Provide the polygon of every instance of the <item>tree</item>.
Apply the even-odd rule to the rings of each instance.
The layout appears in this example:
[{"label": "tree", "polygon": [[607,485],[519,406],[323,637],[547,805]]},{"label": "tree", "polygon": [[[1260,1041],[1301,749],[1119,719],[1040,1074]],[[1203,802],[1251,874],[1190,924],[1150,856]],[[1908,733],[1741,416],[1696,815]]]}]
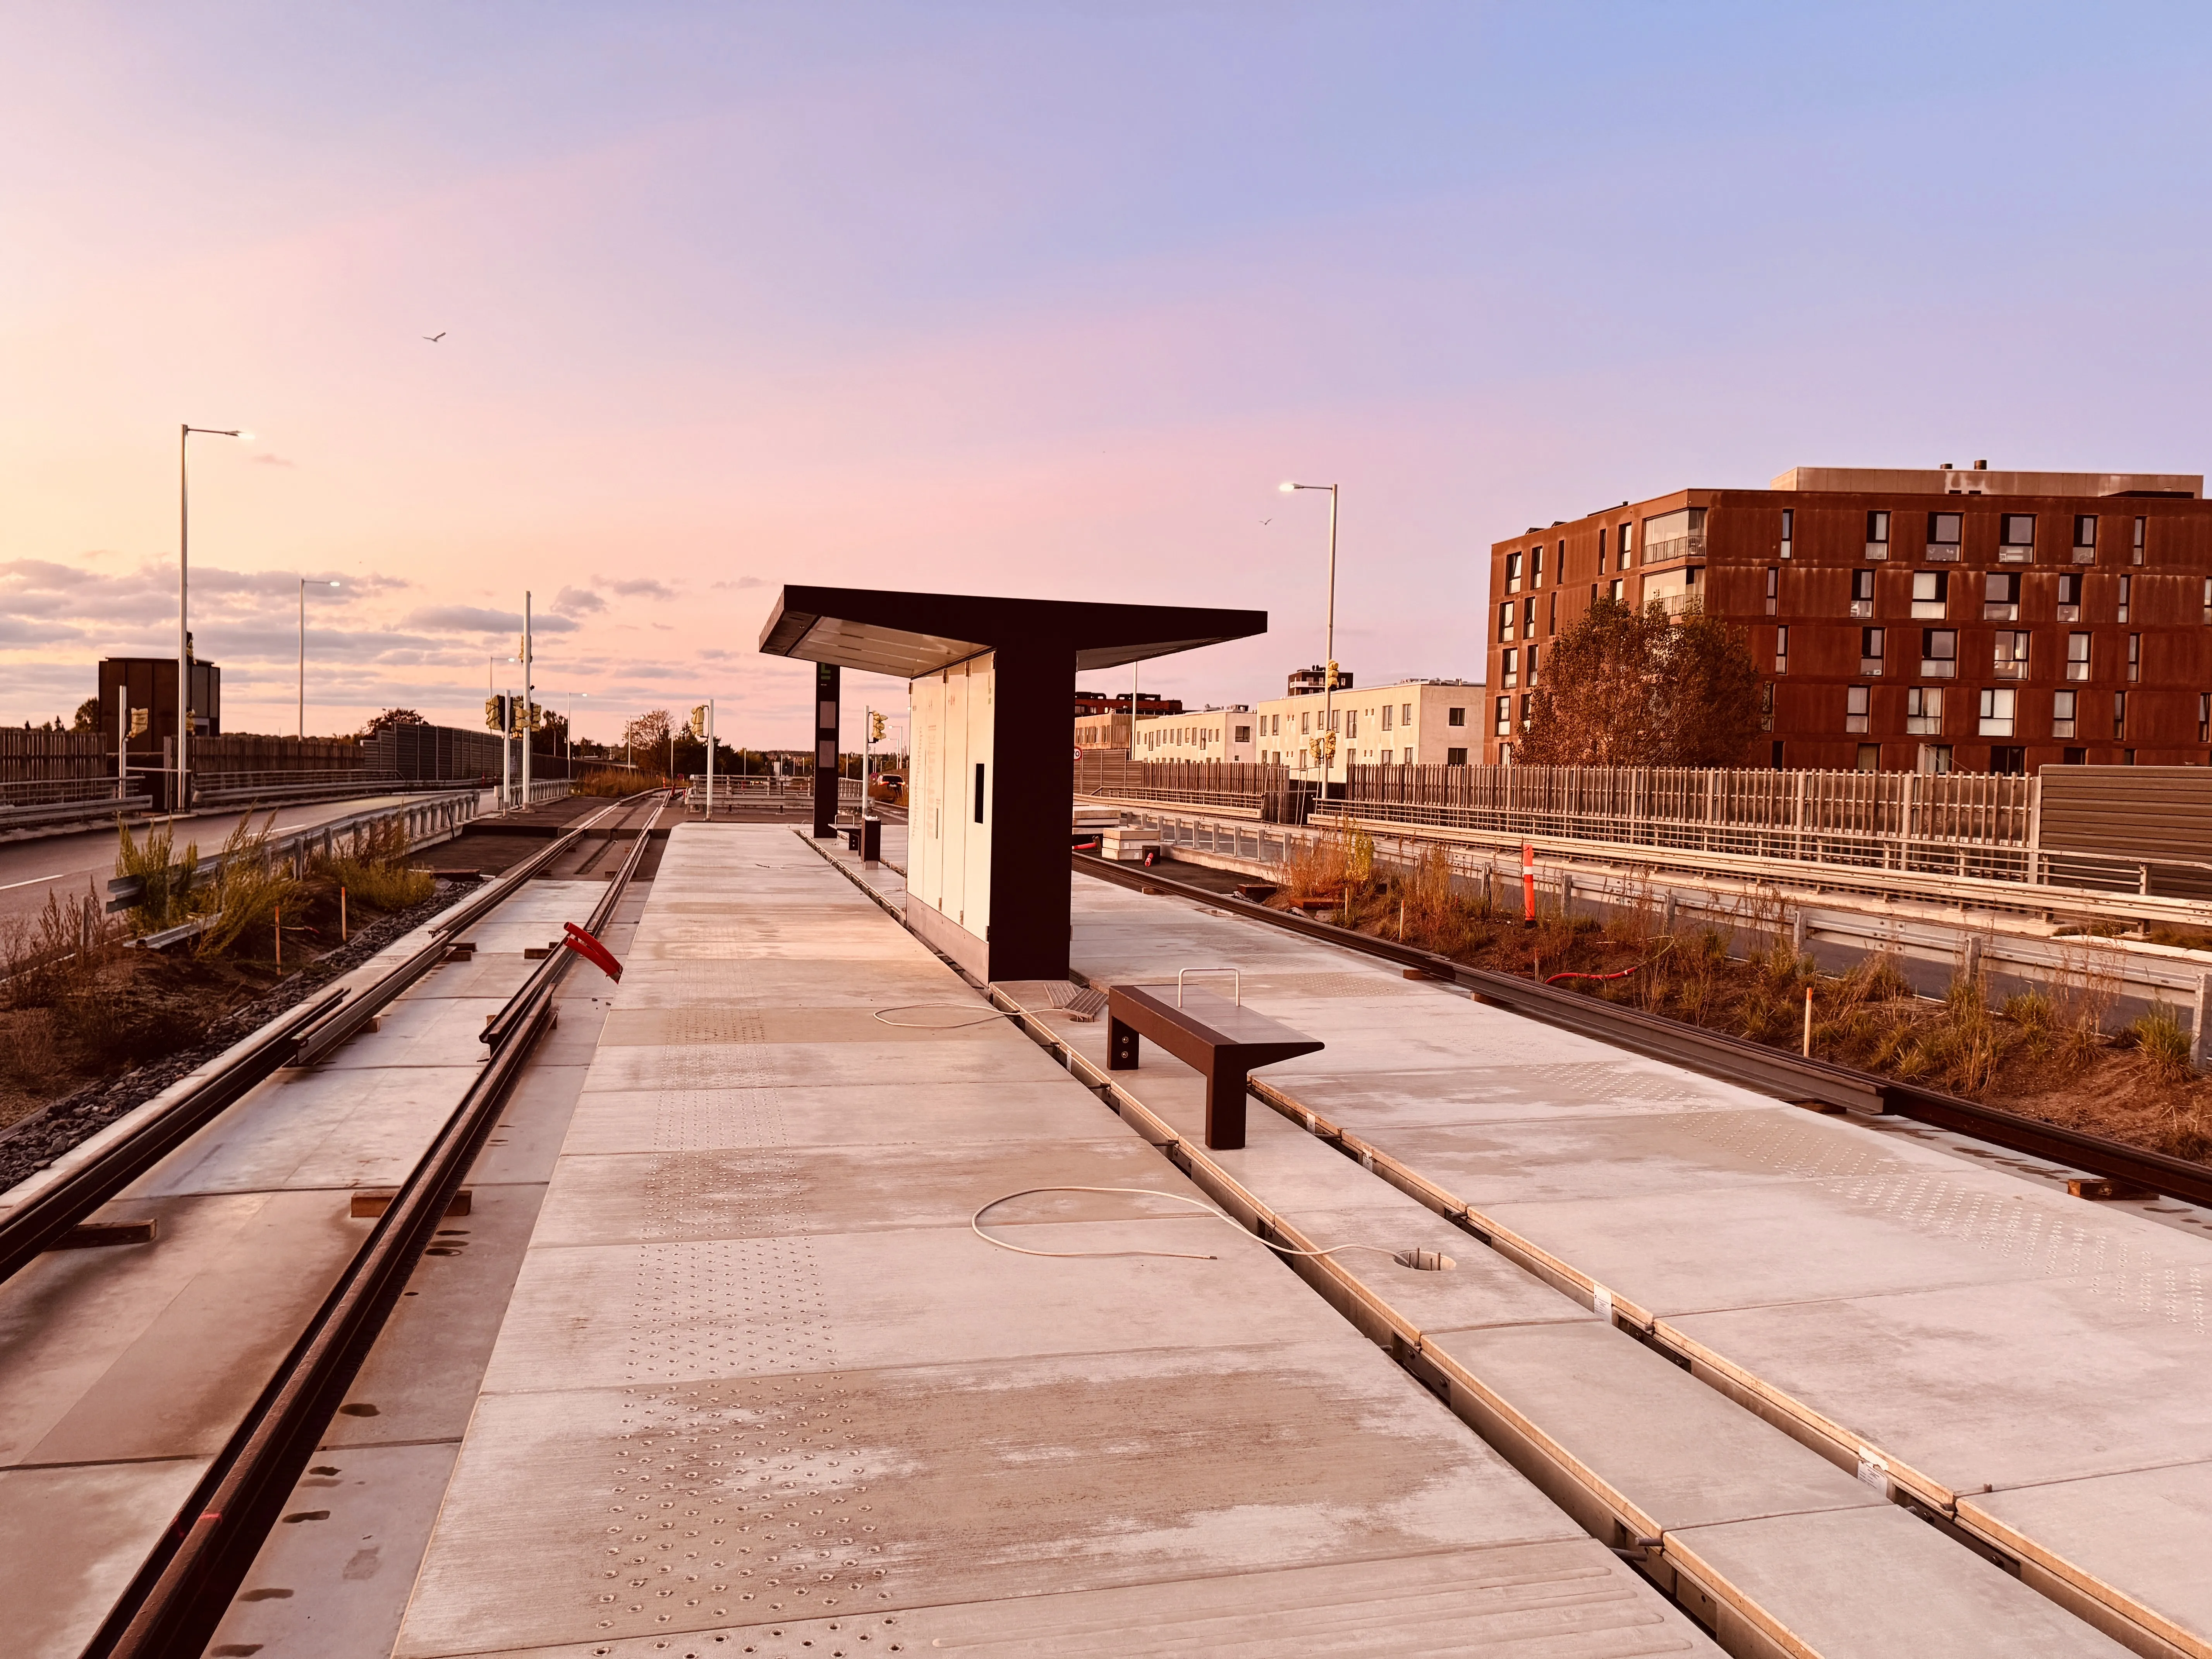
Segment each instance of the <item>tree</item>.
[{"label": "tree", "polygon": [[623,742],[636,756],[648,759],[665,747],[668,738],[671,721],[669,712],[665,709],[653,709],[627,722],[623,730]]},{"label": "tree", "polygon": [[1515,744],[1515,760],[1527,764],[1621,766],[1652,764],[1659,740],[1652,677],[1670,623],[1656,605],[1638,613],[1616,599],[1599,599],[1558,639],[1542,646],[1541,672],[1530,699],[1530,712]]},{"label": "tree", "polygon": [[1759,672],[1743,635],[1693,606],[1674,621],[1656,600],[1638,614],[1616,600],[1600,599],[1559,638],[1542,646],[1541,674],[1514,746],[1516,762],[1543,765],[1726,767],[1741,765],[1760,728]]},{"label": "tree", "polygon": [[87,699],[77,708],[73,717],[71,729],[80,732],[94,732],[100,729],[102,709],[100,699],[96,696]]},{"label": "tree", "polygon": [[362,730],[361,736],[366,738],[399,726],[426,726],[430,724],[420,713],[410,708],[386,708],[371,718]]},{"label": "tree", "polygon": [[1668,764],[1688,767],[1742,766],[1761,729],[1759,672],[1743,632],[1693,607],[1668,632],[1655,684]]}]

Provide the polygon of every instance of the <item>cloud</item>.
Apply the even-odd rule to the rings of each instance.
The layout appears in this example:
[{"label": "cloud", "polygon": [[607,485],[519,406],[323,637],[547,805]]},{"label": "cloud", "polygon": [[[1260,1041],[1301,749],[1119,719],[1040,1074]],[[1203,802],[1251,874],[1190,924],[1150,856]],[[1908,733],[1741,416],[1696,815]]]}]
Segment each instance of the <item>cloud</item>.
[{"label": "cloud", "polygon": [[595,574],[592,580],[620,596],[632,598],[645,598],[660,600],[673,599],[676,596],[674,591],[656,579],[637,578],[616,580]]},{"label": "cloud", "polygon": [[[520,633],[525,625],[522,614],[459,605],[419,608],[403,619],[404,625],[431,632]],[[532,620],[533,630],[549,633],[572,633],[577,626],[574,621],[554,613],[537,614]]]},{"label": "cloud", "polygon": [[605,603],[596,592],[564,586],[556,594],[555,603],[564,611],[587,614],[601,612],[605,609]]},{"label": "cloud", "polygon": [[765,585],[763,579],[752,575],[746,575],[734,581],[717,580],[709,585],[711,589],[730,589],[741,590],[759,587]]},{"label": "cloud", "polygon": [[295,464],[289,459],[268,453],[258,453],[250,458],[251,464],[286,468],[292,468]]}]

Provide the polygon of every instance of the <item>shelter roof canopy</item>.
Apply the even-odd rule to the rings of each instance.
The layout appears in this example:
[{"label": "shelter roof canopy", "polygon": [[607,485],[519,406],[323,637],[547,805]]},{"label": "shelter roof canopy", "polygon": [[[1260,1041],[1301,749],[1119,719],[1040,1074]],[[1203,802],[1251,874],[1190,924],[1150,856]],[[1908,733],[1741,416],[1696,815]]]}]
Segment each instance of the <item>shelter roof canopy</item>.
[{"label": "shelter roof canopy", "polygon": [[1078,672],[1095,671],[1266,632],[1265,611],[1092,603],[789,586],[784,588],[760,635],[761,652],[913,679],[993,649],[1051,642],[1071,649]]}]

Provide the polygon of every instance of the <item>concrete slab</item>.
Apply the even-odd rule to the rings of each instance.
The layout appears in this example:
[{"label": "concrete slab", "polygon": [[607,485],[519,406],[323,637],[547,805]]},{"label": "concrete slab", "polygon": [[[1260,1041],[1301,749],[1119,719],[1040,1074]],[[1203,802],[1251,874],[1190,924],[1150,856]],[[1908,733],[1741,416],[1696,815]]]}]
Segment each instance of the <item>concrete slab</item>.
[{"label": "concrete slab", "polygon": [[0,1470],[0,1607],[6,1608],[9,1651],[38,1659],[76,1659],[160,1535],[181,1508],[207,1465],[191,1460],[73,1468]]},{"label": "concrete slab", "polygon": [[2190,1655],[2212,1654],[2212,1464],[2195,1462],[2008,1490],[1960,1500],[1961,1522],[2010,1549],[2081,1593],[2125,1606],[2142,1623]]},{"label": "concrete slab", "polygon": [[1572,1526],[1371,1348],[1355,1341],[1224,1347],[1177,1345],[939,1367],[850,1368],[802,1376],[724,1378],[682,1388],[487,1395],[480,1406],[398,1653],[430,1655],[711,1627],[766,1614],[862,1613],[1568,1538]]},{"label": "concrete slab", "polygon": [[570,1134],[569,1149],[578,1154],[773,1146],[894,1145],[922,1142],[988,1144],[1006,1139],[1086,1139],[1097,1133],[1099,1106],[1094,1099],[1070,1093],[1056,1068],[1030,1082],[1000,1082],[984,1091],[965,1084],[905,1081],[897,1089],[887,1110],[883,1092],[866,1085],[586,1091],[580,1096]]},{"label": "concrete slab", "polygon": [[206,1650],[210,1656],[264,1654],[276,1659],[386,1659],[401,1622],[418,1562],[459,1449],[457,1440],[441,1443],[324,1449],[297,1484],[286,1509]]}]

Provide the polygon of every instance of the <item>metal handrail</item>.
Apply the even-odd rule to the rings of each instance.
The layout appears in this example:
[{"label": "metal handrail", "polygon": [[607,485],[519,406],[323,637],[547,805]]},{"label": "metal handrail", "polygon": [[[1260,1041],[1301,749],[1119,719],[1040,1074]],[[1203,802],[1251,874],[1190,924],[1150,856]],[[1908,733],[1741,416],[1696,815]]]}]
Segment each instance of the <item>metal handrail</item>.
[{"label": "metal handrail", "polygon": [[[362,829],[399,817],[410,819],[410,838],[414,836],[411,820],[433,814],[445,821],[440,829],[449,832],[475,816],[479,791],[452,792],[437,799],[374,809],[325,823],[289,831],[272,840],[263,851],[270,858],[294,857],[319,840],[327,855],[339,837],[354,836]],[[109,914],[130,908],[144,896],[144,878],[122,875],[107,882]],[[227,860],[220,853],[193,866],[192,884],[219,876]],[[167,873],[172,881],[181,881],[186,867],[179,862],[170,866]]]}]

